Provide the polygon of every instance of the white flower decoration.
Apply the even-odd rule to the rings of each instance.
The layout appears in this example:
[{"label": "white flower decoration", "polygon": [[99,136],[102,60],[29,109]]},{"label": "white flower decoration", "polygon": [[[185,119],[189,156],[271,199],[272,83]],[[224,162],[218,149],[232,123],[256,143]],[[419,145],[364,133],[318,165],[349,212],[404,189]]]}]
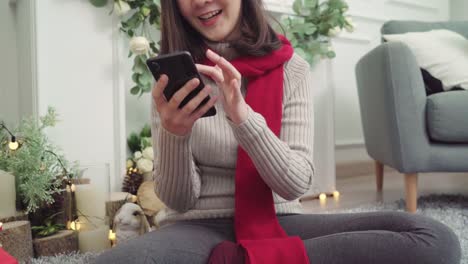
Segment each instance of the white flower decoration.
[{"label": "white flower decoration", "polygon": [[329,30],[328,35],[330,37],[334,37],[340,34],[341,32],[341,28],[338,26],[335,27]]},{"label": "white flower decoration", "polygon": [[129,168],[133,167],[134,163],[131,159],[128,159],[126,162],[126,167]]},{"label": "white flower decoration", "polygon": [[143,158],[142,158],[137,161],[137,168],[143,173],[151,172],[153,169],[153,162],[150,160]]},{"label": "white flower decoration", "polygon": [[123,16],[128,13],[131,9],[128,3],[124,1],[118,0],[114,2],[114,10],[118,16]]},{"label": "white flower decoration", "polygon": [[139,36],[137,37],[132,37],[132,39],[130,41],[130,49],[134,54],[139,55],[146,54],[149,50],[150,47],[149,42],[145,37]]},{"label": "white flower decoration", "polygon": [[356,28],[356,24],[353,22],[352,18],[348,16],[348,17],[345,18],[346,22],[345,28],[347,32],[351,33],[354,32],[355,28]]},{"label": "white flower decoration", "polygon": [[140,160],[138,159],[142,158],[142,153],[140,151],[136,151],[134,154],[134,159],[136,160]]},{"label": "white flower decoration", "polygon": [[142,154],[143,158],[150,160],[154,160],[154,155],[153,148],[151,147],[147,147],[143,150]]}]

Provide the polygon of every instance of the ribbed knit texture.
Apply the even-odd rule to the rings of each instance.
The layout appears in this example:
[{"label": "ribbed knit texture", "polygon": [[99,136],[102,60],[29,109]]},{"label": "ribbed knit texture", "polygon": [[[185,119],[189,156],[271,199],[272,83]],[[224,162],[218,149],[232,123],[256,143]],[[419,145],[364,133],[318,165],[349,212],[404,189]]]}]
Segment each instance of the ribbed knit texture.
[{"label": "ribbed knit texture", "polygon": [[[199,119],[195,124],[191,133],[182,137],[171,134],[161,126],[154,102],[152,104],[152,130],[155,159],[154,164],[154,178],[157,183],[155,191],[159,198],[168,206],[157,214],[156,220],[160,226],[172,221],[194,219],[232,217],[234,213],[235,170],[237,154],[237,148],[239,144],[250,156],[265,183],[273,190],[276,214],[295,213],[302,213],[302,207],[298,200],[311,186],[314,173],[313,160],[313,103],[312,96],[313,82],[310,77],[309,65],[295,53],[284,66],[284,89],[282,125],[280,138],[276,137],[267,126],[263,117],[249,108],[248,120],[237,126],[226,117],[221,101],[216,103],[217,115]],[[213,88],[213,95],[220,93],[214,81],[202,76],[203,82]],[[246,81],[243,80],[242,91],[245,96]]]}]

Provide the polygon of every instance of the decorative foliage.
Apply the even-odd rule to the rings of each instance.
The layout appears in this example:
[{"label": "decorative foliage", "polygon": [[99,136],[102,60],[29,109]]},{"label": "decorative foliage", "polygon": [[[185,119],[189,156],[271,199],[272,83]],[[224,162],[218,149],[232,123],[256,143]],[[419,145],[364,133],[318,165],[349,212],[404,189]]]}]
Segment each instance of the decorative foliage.
[{"label": "decorative foliage", "polygon": [[296,52],[309,62],[310,64],[314,64],[318,58],[334,58],[336,55],[330,44],[330,38],[340,33],[343,28],[349,32],[353,31],[355,26],[350,17],[346,17],[345,13],[348,9],[347,3],[342,0],[330,0],[319,3],[319,0],[295,0],[293,4],[293,10],[297,16],[287,16],[282,19],[282,23],[285,29],[287,38],[290,40]]},{"label": "decorative foliage", "polygon": [[58,212],[58,213],[52,215],[45,219],[44,224],[45,225],[39,226],[32,226],[31,229],[32,230],[35,237],[44,237],[56,234],[58,232],[65,229],[66,227],[65,225],[61,224],[54,223],[53,218],[59,214],[63,213],[62,212]]},{"label": "decorative foliage", "polygon": [[70,176],[65,173],[64,168],[71,172],[73,168],[67,168],[68,163],[63,156],[57,154],[57,149],[48,139],[44,131],[47,127],[51,127],[55,125],[57,121],[57,115],[54,108],[49,107],[47,114],[37,120],[31,117],[22,120],[17,128],[13,130],[21,147],[14,151],[8,150],[7,141],[3,136],[0,145],[0,169],[10,172],[15,175],[16,183],[16,192],[20,202],[25,208],[26,213],[33,213],[39,208],[45,205],[54,203],[53,195],[62,191],[62,187],[63,179]]},{"label": "decorative foliage", "polygon": [[113,2],[113,8],[111,12],[115,12],[121,19],[120,29],[130,40],[130,49],[128,57],[134,56],[132,71],[132,79],[135,84],[130,90],[131,94],[140,96],[144,93],[150,92],[152,87],[153,76],[147,67],[145,62],[150,57],[156,56],[159,52],[159,43],[155,42],[153,37],[150,32],[152,28],[160,30],[160,21],[161,9],[159,0],[89,0],[91,4],[97,7],[105,7],[109,2]]},{"label": "decorative foliage", "polygon": [[138,151],[142,152],[145,148],[149,147],[152,145],[151,138],[151,129],[150,127],[147,123],[142,129],[139,134],[138,134],[134,132],[131,133],[127,140],[127,144],[132,154]]},{"label": "decorative foliage", "polygon": [[151,133],[151,128],[147,123],[142,129],[139,134],[132,132],[127,141],[128,147],[132,153],[132,157],[128,158],[126,165],[128,169],[134,167],[138,168],[139,172],[143,173],[143,174],[152,172],[153,168],[154,153],[153,151]]}]

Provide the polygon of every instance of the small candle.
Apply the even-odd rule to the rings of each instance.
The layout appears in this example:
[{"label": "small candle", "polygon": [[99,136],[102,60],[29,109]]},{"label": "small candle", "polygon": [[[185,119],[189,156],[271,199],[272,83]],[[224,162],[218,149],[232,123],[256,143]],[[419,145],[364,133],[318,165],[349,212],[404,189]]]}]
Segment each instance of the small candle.
[{"label": "small candle", "polygon": [[0,170],[0,192],[1,196],[0,197],[0,218],[10,217],[16,215],[16,199],[15,180],[14,176],[4,171]]},{"label": "small candle", "polygon": [[105,225],[101,225],[96,228],[90,230],[86,230],[85,228],[81,229],[78,233],[79,243],[79,248],[80,252],[100,252],[111,247],[111,242],[109,239],[109,227]]}]

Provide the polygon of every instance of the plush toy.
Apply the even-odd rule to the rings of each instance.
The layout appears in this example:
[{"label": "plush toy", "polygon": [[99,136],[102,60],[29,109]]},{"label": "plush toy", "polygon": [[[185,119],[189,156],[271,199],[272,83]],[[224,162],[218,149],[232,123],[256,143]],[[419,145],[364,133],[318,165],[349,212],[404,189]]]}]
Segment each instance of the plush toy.
[{"label": "plush toy", "polygon": [[126,240],[134,238],[152,230],[141,207],[134,203],[126,203],[118,210],[114,219],[114,228],[116,235],[116,239],[115,243],[120,243]]}]

